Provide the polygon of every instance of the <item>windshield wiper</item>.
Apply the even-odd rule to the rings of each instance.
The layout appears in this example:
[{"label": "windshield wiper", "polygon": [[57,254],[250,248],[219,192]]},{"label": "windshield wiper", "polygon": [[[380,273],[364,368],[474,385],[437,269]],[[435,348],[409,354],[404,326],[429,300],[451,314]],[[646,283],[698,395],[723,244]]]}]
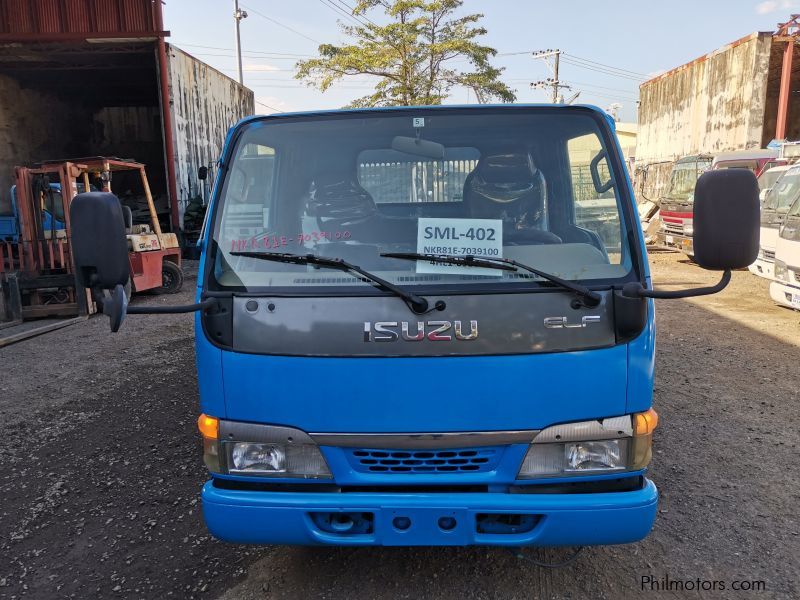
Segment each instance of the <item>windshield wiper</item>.
[{"label": "windshield wiper", "polygon": [[521,269],[536,275],[574,293],[580,297],[585,305],[589,307],[594,307],[600,304],[602,298],[600,294],[582,285],[539,270],[512,259],[493,257],[485,257],[479,258],[469,255],[464,256],[411,253],[385,253],[380,256],[412,260],[427,260],[438,263],[491,268],[514,271]]},{"label": "windshield wiper", "polygon": [[[234,251],[229,253],[232,256],[239,256],[277,262],[326,267],[343,271],[356,273],[371,281],[381,288],[394,294],[403,299],[412,311],[417,314],[423,314],[429,311],[429,303],[426,299],[387,281],[365,270],[359,266],[348,262],[340,258],[323,257],[312,254],[298,255],[300,254],[263,252]],[[439,309],[439,302],[435,308]]]},{"label": "windshield wiper", "polygon": [[432,254],[409,252],[391,252],[389,253],[380,253],[382,257],[410,260],[426,260],[437,263],[463,266],[478,267],[510,271],[516,271],[516,267],[509,265],[499,264],[478,258],[471,255],[458,256],[454,255]]}]

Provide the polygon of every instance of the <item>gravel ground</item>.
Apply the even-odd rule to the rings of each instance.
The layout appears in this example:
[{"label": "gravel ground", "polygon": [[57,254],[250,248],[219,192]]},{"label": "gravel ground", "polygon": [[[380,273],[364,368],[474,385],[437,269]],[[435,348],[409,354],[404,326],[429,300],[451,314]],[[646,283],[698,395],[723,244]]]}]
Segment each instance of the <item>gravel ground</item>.
[{"label": "gravel ground", "polygon": [[[717,296],[689,301],[657,301],[659,340],[655,405],[661,416],[651,474],[663,493],[654,533],[639,544],[586,549],[572,566],[558,570],[540,569],[501,549],[363,549],[257,548],[227,545],[208,536],[199,511],[199,489],[205,477],[195,425],[197,393],[190,316],[130,316],[119,335],[108,334],[106,319],[98,318],[0,350],[0,418],[4,424],[0,450],[0,598],[301,598],[630,598],[642,596],[641,578],[721,581],[727,589],[700,593],[648,592],[654,597],[751,598],[800,598],[800,528],[796,515],[800,487],[797,454],[799,415],[796,370],[800,332],[800,314],[771,305],[765,281],[738,271],[730,288]],[[707,284],[717,277],[669,253],[651,256],[655,282],[664,287]],[[178,303],[190,301],[196,277],[190,266],[184,292],[172,297],[142,297],[135,302]],[[765,581],[766,590],[757,592],[732,591],[733,581]],[[564,550],[533,551],[531,556],[553,561],[566,555]]]}]

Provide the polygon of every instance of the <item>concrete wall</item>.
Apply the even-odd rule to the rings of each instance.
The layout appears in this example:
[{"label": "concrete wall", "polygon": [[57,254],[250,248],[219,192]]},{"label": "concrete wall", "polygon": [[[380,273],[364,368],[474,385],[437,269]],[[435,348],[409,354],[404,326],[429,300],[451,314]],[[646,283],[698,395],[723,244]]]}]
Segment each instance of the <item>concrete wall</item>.
[{"label": "concrete wall", "polygon": [[675,159],[689,154],[718,152],[761,147],[772,37],[770,33],[756,33],[644,83],[640,88],[639,127],[637,145],[637,163]]},{"label": "concrete wall", "polygon": [[10,188],[14,181],[14,166],[27,166],[35,162],[64,157],[85,155],[85,147],[80,142],[91,124],[91,111],[64,101],[55,95],[24,88],[13,78],[0,75],[0,214],[10,212]]},{"label": "concrete wall", "polygon": [[[658,163],[657,171],[670,170],[666,164],[682,156],[762,147],[772,38],[771,32],[759,32],[746,37],[646,82],[640,88],[639,126],[636,153],[636,167],[637,177],[647,165]],[[651,192],[658,195],[659,189]]]},{"label": "concrete wall", "polygon": [[175,146],[176,175],[181,214],[190,200],[200,196],[202,188],[197,178],[197,171],[200,166],[209,166],[220,157],[225,136],[229,128],[242,117],[254,114],[254,93],[249,89],[176,47],[169,45],[168,50],[169,76]]}]

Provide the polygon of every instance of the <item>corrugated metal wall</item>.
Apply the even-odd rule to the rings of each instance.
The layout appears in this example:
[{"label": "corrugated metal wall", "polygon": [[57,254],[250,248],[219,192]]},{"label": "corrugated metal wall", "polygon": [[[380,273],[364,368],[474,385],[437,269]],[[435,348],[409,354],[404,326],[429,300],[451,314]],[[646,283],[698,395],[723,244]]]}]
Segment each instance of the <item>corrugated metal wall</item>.
[{"label": "corrugated metal wall", "polygon": [[199,166],[208,166],[213,173],[212,164],[219,158],[226,133],[233,124],[245,116],[254,114],[254,95],[252,91],[192,56],[169,44],[167,52],[174,133],[177,187],[182,220],[183,211],[190,200],[199,198],[202,188],[196,176]]},{"label": "corrugated metal wall", "polygon": [[102,37],[102,34],[140,34],[156,32],[156,22],[154,16],[154,3],[150,0],[3,0],[0,4],[0,39],[18,36],[33,39],[44,37],[51,39],[61,36],[68,37],[72,34],[87,34],[86,37]]}]

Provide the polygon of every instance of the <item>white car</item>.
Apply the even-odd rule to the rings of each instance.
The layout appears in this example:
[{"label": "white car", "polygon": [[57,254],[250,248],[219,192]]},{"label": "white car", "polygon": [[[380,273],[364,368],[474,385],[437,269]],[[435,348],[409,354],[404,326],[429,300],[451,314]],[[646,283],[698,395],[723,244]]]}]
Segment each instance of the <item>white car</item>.
[{"label": "white car", "polygon": [[777,304],[800,310],[800,199],[796,199],[788,211],[780,229],[776,245],[774,269],[774,278],[770,286],[770,296]]},{"label": "white car", "polygon": [[800,195],[800,165],[795,166],[781,166],[770,168],[769,173],[779,172],[779,178],[774,183],[764,199],[761,208],[760,246],[757,260],[748,267],[753,274],[772,280],[779,228],[789,208]]}]

